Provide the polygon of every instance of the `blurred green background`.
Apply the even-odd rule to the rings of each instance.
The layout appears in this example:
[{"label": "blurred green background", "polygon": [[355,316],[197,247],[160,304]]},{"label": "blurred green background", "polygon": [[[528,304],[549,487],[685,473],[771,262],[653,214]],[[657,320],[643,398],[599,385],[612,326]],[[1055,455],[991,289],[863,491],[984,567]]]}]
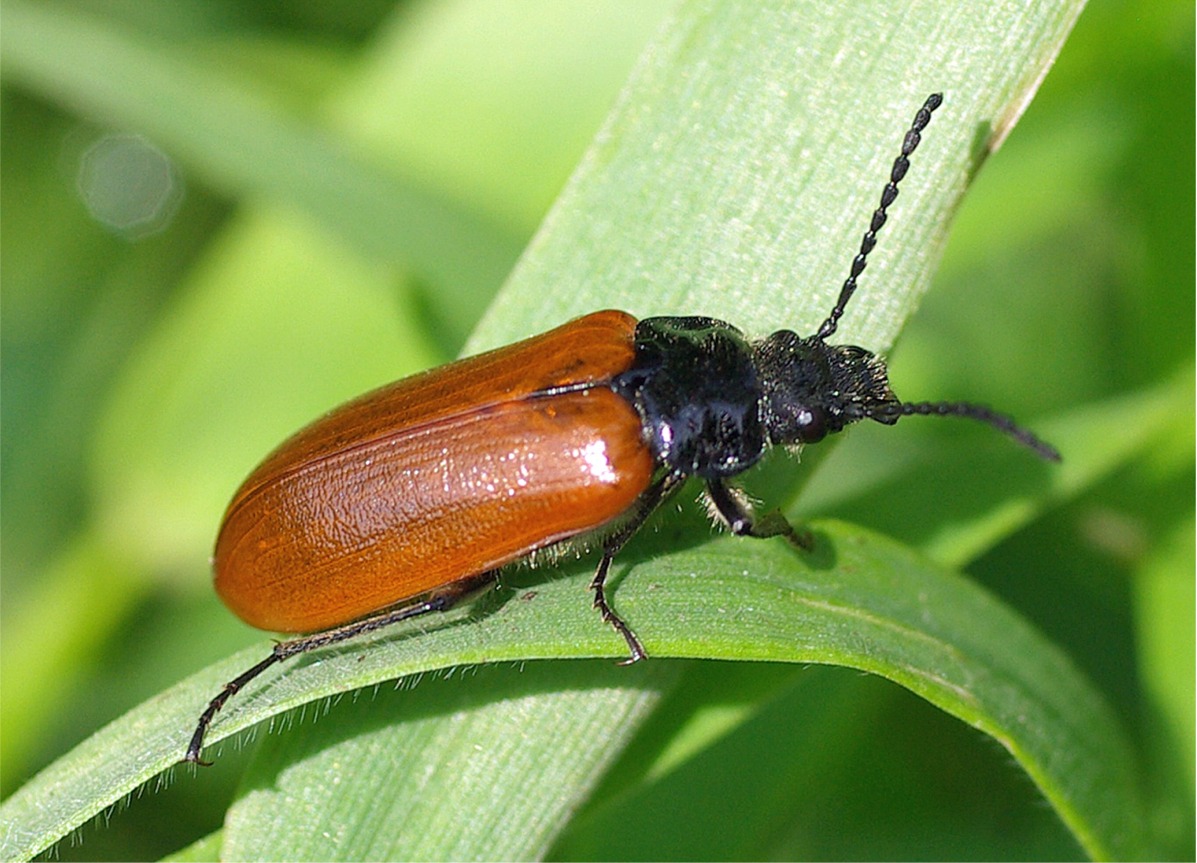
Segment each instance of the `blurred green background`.
[{"label": "blurred green background", "polygon": [[[352,393],[454,356],[585,149],[669,3],[465,3],[137,3],[96,1],[55,5],[62,18],[37,47],[5,45],[3,91],[0,330],[3,368],[0,790],[4,796],[104,723],[213,660],[261,638],[218,606],[204,564],[226,499],[244,473],[286,432]],[[959,216],[935,287],[891,356],[899,393],[981,399],[1031,417],[1191,382],[1194,345],[1192,4],[1105,2],[1088,9],[1020,125],[984,167]],[[1062,646],[1110,699],[1140,747],[1159,845],[1177,858],[1193,857],[1193,404],[1172,430],[1089,490],[977,559],[968,570]],[[1076,856],[1077,848],[1032,786],[992,744],[897,687],[823,668],[802,680],[841,708],[803,730],[819,740],[817,780],[794,792],[794,824],[778,826],[777,846],[827,858]],[[230,767],[142,796],[62,857],[138,859],[162,856],[219,827],[237,775]],[[854,520],[904,539],[919,527],[891,504],[908,486],[852,499],[816,481],[799,504],[802,511]],[[146,73],[135,81],[96,74],[84,98],[55,71],[53,57],[77,58],[76,44]],[[319,327],[295,328],[293,317],[264,314],[246,287],[265,277],[285,281]],[[860,428],[827,461],[882,469],[895,443],[882,428]],[[279,399],[267,382],[293,376],[292,358],[317,353],[322,359],[300,402]],[[186,380],[228,382],[200,403],[154,389],[169,370]],[[136,103],[157,106],[154,124],[123,107],[129,86],[151,87]],[[762,733],[788,720],[784,696],[757,719]],[[384,227],[399,221],[421,226],[398,248]],[[1134,430],[1136,416],[1110,412],[1108,435]],[[279,151],[293,154],[306,183],[273,164]],[[137,55],[138,45],[178,44],[178,53]],[[933,440],[945,431],[905,424],[907,434]],[[561,855],[585,854],[564,837]],[[185,427],[211,431],[175,440]],[[253,325],[224,327],[230,315]]]}]

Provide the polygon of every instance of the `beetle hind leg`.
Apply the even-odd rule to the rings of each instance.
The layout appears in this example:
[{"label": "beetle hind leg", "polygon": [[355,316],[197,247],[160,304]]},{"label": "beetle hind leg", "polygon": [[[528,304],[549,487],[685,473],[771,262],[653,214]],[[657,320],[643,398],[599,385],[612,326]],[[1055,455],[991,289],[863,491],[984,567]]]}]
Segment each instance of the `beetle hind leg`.
[{"label": "beetle hind leg", "polygon": [[336,628],[276,643],[271,653],[263,660],[227,683],[201,714],[183,760],[201,766],[209,766],[211,762],[202,760],[201,753],[208,728],[228,700],[250,682],[274,665],[294,656],[347,640],[423,614],[448,610],[460,600],[486,584],[496,580],[498,571],[492,570],[472,576],[446,586],[418,601],[399,606]]},{"label": "beetle hind leg", "polygon": [[442,587],[417,601],[395,606],[381,612],[336,628],[303,636],[276,644],[274,651],[277,661],[344,641],[427,613],[448,611],[460,601],[485,585],[497,580],[499,570],[488,570]]}]

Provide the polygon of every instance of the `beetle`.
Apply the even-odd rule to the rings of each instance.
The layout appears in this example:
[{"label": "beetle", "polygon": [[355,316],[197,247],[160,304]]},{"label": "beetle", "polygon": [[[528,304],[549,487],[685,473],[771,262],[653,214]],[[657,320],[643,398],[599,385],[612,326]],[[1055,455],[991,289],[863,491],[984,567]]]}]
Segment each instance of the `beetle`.
[{"label": "beetle", "polygon": [[770,446],[796,447],[819,440],[865,418],[889,425],[908,415],[953,415],[983,421],[1049,459],[1059,460],[1057,451],[1003,414],[966,402],[902,402],[891,392],[885,361],[860,346],[830,344],[925,128],[943,96],[933,93],[917,112],[835,305],[812,336],[781,330],[754,342],[727,322],[701,316],[635,318],[621,311],[598,311],[523,341],[398,381],[337,408],[285,441],[252,472],[235,494],[220,529],[214,556],[215,591],[239,617],[260,629],[309,634],[278,643],[270,655],[228,683],[202,712],[184,759],[198,765],[206,730],[227,700],[265,670],[293,656],[450,606],[497,576],[499,569],[543,550],[588,537],[602,553],[590,585],[594,606],[626,642],[630,663],[647,657],[644,646],[608,601],[604,584],[612,561],[654,510],[691,478],[702,480],[713,515],[738,536],[779,537],[807,549],[812,541],[777,512],[759,516],[731,480],[755,464]]}]

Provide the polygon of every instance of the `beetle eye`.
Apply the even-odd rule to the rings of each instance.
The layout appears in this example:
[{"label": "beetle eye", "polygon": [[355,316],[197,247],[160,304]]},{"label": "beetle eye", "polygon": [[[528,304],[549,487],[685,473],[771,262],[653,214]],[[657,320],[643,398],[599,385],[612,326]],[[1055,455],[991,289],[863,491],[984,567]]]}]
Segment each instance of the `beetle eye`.
[{"label": "beetle eye", "polygon": [[806,443],[813,443],[822,440],[827,433],[826,417],[824,411],[818,408],[811,408],[803,407],[798,410],[795,418],[799,441]]}]

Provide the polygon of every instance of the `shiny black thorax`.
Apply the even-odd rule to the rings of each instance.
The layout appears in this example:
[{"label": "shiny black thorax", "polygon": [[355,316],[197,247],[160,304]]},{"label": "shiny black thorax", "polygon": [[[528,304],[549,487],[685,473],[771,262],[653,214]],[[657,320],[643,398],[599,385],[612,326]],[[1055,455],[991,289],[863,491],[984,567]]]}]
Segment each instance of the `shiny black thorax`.
[{"label": "shiny black thorax", "polygon": [[737,475],[756,463],[770,444],[787,446],[816,441],[866,416],[890,423],[886,406],[899,404],[889,387],[883,363],[866,350],[852,346],[829,346],[816,337],[800,337],[786,329],[753,343],[731,324],[708,317],[656,317],[640,320],[635,332],[635,356],[632,367],[613,381],[614,388],[634,405],[644,423],[646,439],[660,465],[672,473],[712,480]]},{"label": "shiny black thorax", "polygon": [[706,317],[656,317],[640,320],[635,330],[635,359],[631,369],[617,377],[614,387],[639,411],[648,443],[659,464],[676,473],[709,479],[739,474],[757,461],[765,449],[766,435],[760,408],[762,393],[751,346],[739,330],[724,322]]}]

